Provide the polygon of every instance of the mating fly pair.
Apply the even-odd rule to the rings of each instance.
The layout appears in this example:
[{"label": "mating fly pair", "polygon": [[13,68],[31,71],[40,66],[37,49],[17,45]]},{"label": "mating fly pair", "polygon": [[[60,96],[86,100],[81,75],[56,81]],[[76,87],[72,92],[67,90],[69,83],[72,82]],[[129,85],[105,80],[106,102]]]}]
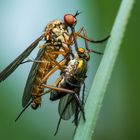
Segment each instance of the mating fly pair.
[{"label": "mating fly pair", "polygon": [[[64,22],[63,22],[59,20],[54,20],[48,24],[47,25],[45,29],[43,34],[38,38],[23,52],[11,63],[0,73],[0,82],[4,80],[21,64],[32,61],[32,60],[30,60],[24,61],[38,44],[39,44],[40,41],[44,39],[45,43],[41,45],[39,51],[35,60],[33,60],[33,64],[28,77],[24,91],[24,93],[22,99],[23,112],[30,104],[33,109],[37,109],[40,106],[41,102],[41,96],[45,93],[44,90],[43,85],[45,84],[47,77],[48,73],[52,70],[57,67],[64,73],[64,69],[60,66],[63,65],[67,67],[69,66],[70,59],[75,59],[75,57],[72,51],[71,46],[74,45],[77,53],[79,52],[78,46],[76,41],[78,37],[82,38],[87,41],[94,43],[98,43],[103,42],[109,38],[110,37],[106,37],[105,39],[99,41],[95,41],[88,38],[87,37],[84,28],[82,28],[77,32],[75,32],[75,26],[77,21],[76,17],[80,14],[77,11],[75,15],[69,14],[64,15]],[[64,58],[62,61],[58,62],[56,60],[60,54],[64,56]],[[72,32],[69,32],[68,27],[70,27],[71,31]],[[67,106],[63,108],[66,110]],[[71,99],[69,102],[73,103],[72,102]],[[61,81],[60,84],[63,80],[59,80]],[[60,117],[62,118],[61,114]],[[59,86],[59,84],[56,85]],[[56,89],[53,90],[56,91]]]}]

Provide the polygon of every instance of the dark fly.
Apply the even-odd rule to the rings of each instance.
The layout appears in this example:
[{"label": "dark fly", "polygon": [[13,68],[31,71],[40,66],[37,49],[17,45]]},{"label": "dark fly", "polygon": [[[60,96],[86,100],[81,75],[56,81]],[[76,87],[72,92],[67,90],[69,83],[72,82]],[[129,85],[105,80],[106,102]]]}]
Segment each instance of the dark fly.
[{"label": "dark fly", "polygon": [[[66,120],[70,119],[74,114],[74,119],[73,121],[76,126],[77,126],[79,118],[79,112],[81,112],[84,120],[85,120],[84,105],[84,98],[85,84],[85,80],[87,76],[87,68],[88,62],[90,58],[90,52],[99,53],[97,54],[102,54],[102,53],[91,50],[88,47],[86,43],[86,46],[87,50],[86,50],[83,48],[78,48],[78,50],[74,58],[69,61],[65,69],[61,75],[56,81],[54,85],[55,86],[51,86],[43,84],[42,86],[48,88],[49,88],[52,90],[50,94],[50,100],[54,101],[60,99],[59,103],[58,110],[60,117],[55,134],[56,135],[58,131],[59,126],[61,121],[61,119]],[[82,94],[82,98],[81,99],[80,94],[81,88],[83,86]]]}]

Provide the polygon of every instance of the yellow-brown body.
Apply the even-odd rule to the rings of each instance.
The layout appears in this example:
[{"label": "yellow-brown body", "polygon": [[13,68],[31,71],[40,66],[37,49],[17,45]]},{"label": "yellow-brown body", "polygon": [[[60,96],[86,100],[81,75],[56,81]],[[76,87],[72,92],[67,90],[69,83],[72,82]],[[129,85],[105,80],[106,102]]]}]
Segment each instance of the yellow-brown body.
[{"label": "yellow-brown body", "polygon": [[51,54],[53,52],[60,52],[58,51],[64,52],[64,53],[66,56],[68,52],[69,54],[69,49],[70,49],[68,44],[70,36],[69,36],[68,32],[65,28],[64,29],[62,24],[59,20],[55,20],[51,22],[50,22],[45,29],[45,37],[44,37],[46,42],[41,49],[44,49],[45,45],[46,47],[46,48],[39,61],[34,63],[39,63],[39,66],[33,82],[32,95],[32,100],[33,100],[32,104],[32,108],[35,109],[41,104],[41,96],[38,96],[42,94],[43,94],[44,90],[40,85],[43,78],[56,64],[54,61],[55,60],[56,62],[56,57],[57,59],[58,55],[57,53]]}]

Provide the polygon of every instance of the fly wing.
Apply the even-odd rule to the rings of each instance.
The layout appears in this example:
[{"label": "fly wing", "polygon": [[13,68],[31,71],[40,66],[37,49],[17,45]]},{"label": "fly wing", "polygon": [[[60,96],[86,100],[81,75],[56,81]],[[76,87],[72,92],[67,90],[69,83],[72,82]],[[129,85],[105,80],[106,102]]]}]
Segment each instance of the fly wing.
[{"label": "fly wing", "polygon": [[[39,62],[34,62],[32,66],[29,74],[28,77],[24,90],[24,93],[22,99],[22,106],[25,107],[30,100],[31,98],[32,93],[32,89],[34,85],[34,81],[39,67]],[[39,50],[37,57],[36,56],[35,60],[40,60],[40,59],[42,56],[46,48],[45,46],[44,48]]]},{"label": "fly wing", "polygon": [[60,116],[63,120],[67,120],[71,118],[71,116],[75,113],[76,109],[76,102],[73,96],[73,94],[68,94],[66,95],[60,99],[59,104],[58,111]]},{"label": "fly wing", "polygon": [[11,63],[0,73],[0,82],[4,80],[18,67],[21,63],[33,50],[38,44],[40,40],[41,41],[43,39],[44,35],[45,34],[42,35],[33,42],[28,48],[23,51],[25,52],[23,52]]}]

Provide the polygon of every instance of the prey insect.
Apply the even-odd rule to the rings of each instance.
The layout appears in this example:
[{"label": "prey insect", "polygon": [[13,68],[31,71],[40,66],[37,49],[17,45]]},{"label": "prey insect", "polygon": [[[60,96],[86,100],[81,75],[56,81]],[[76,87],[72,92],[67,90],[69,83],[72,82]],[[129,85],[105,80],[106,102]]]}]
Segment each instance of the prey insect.
[{"label": "prey insect", "polygon": [[[102,40],[97,41],[87,38],[88,37],[83,35],[80,33],[85,32],[83,27],[77,32],[75,32],[75,26],[77,21],[76,17],[81,13],[77,12],[76,13],[75,15],[70,14],[66,14],[64,17],[64,22],[63,22],[59,20],[55,20],[49,23],[46,27],[43,34],[38,38],[24,51],[11,63],[0,73],[0,82],[5,80],[11,73],[15,71],[18,66],[24,63],[30,61],[24,61],[39,43],[40,41],[45,40],[45,43],[41,46],[36,58],[33,62],[33,64],[28,77],[25,87],[22,99],[22,105],[24,109],[31,104],[32,109],[36,109],[40,106],[41,102],[41,96],[38,96],[44,93],[44,89],[39,87],[41,83],[42,83],[45,76],[50,70],[51,69],[57,65],[59,66],[59,64],[56,60],[59,55],[63,55],[64,59],[63,63],[65,63],[69,60],[69,56],[73,56],[72,49],[71,51],[71,46],[74,44],[77,52],[78,50],[77,39],[78,37],[82,38],[87,41],[94,43],[100,43],[106,41],[109,37],[109,36]],[[71,34],[68,30],[69,26],[71,30]]]},{"label": "prey insect", "polygon": [[[86,40],[85,42],[86,50],[83,48],[78,48],[78,50],[73,59],[70,60],[66,66],[64,71],[61,74],[59,78],[58,78],[53,86],[47,85],[43,83],[43,85],[42,83],[43,88],[50,88],[51,90],[50,96],[50,100],[54,101],[60,99],[59,103],[58,110],[60,117],[57,126],[57,128],[54,135],[56,135],[58,131],[61,120],[67,120],[71,118],[74,114],[74,119],[73,121],[76,126],[78,125],[79,115],[80,111],[82,114],[82,118],[83,116],[84,122],[86,120],[84,110],[84,100],[85,84],[85,80],[87,76],[88,60],[89,62],[90,57],[90,53],[93,52],[98,54],[102,54],[102,53],[89,49],[87,42]],[[54,68],[45,76],[44,81],[48,79],[51,74],[53,74],[59,67],[57,66]],[[80,94],[81,88],[83,86],[82,94],[82,98],[81,99]]]}]

